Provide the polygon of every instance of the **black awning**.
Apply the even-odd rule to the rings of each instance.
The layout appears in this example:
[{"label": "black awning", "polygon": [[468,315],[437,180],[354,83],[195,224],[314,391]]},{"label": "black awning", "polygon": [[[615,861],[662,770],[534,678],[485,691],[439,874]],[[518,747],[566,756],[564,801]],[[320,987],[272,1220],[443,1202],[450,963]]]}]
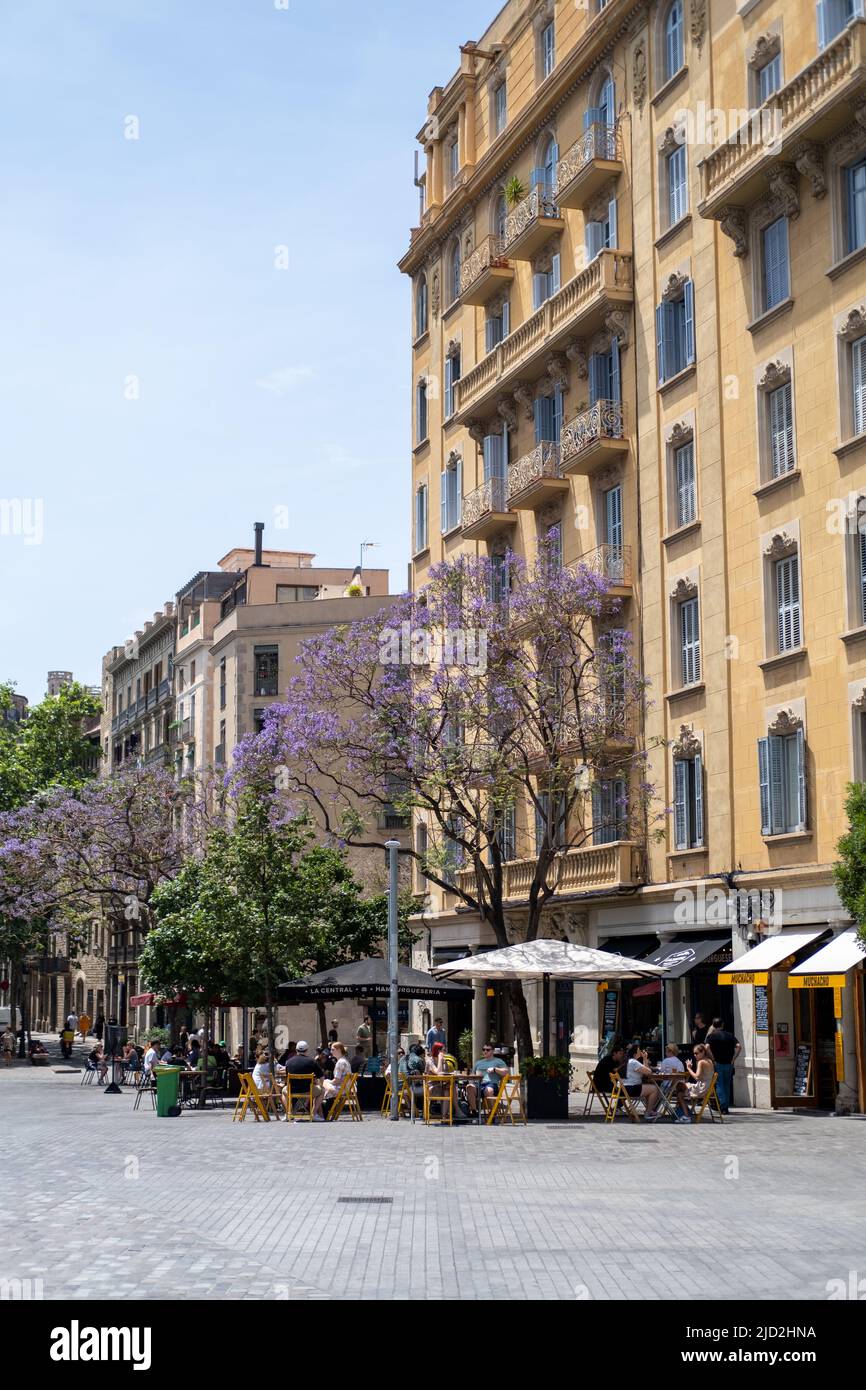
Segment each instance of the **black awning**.
[{"label": "black awning", "polygon": [[598,949],[626,956],[634,960],[641,960],[651,951],[658,950],[658,937],[656,933],[640,935],[611,937],[599,943]]},{"label": "black awning", "polygon": [[730,936],[699,940],[679,939],[669,942],[647,958],[649,963],[664,967],[666,971],[666,978],[673,979],[680,978],[717,951],[730,944]]},{"label": "black awning", "polygon": [[[369,999],[388,996],[390,988],[388,962],[382,958],[369,958],[315,974],[301,981],[288,981],[278,986],[278,1002],[286,1004],[343,998]],[[424,972],[401,964],[398,968],[398,997],[448,1001],[472,998],[473,987],[438,979]]]}]

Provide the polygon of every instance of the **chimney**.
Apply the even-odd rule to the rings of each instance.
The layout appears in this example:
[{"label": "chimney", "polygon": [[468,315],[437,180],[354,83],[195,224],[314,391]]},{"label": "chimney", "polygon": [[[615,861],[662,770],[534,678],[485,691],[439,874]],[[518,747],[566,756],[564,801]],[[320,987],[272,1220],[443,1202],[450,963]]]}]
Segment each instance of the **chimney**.
[{"label": "chimney", "polygon": [[260,522],[254,523],[255,541],[255,556],[254,563],[256,567],[262,567],[262,539],[264,527],[264,523]]}]

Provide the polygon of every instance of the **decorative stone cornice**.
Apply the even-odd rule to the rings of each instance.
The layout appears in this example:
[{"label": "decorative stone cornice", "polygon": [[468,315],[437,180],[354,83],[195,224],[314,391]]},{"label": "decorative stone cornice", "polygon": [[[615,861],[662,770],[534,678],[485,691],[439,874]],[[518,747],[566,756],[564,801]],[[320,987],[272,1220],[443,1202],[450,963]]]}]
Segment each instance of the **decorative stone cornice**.
[{"label": "decorative stone cornice", "polygon": [[781,36],[777,33],[766,33],[759,36],[749,54],[747,61],[749,66],[755,69],[763,68],[781,52]]},{"label": "decorative stone cornice", "polygon": [[478,417],[472,417],[466,421],[466,428],[470,438],[478,445],[482,444],[483,440],[490,431],[486,421]]},{"label": "decorative stone cornice", "polygon": [[684,724],[680,726],[679,734],[672,747],[673,757],[679,760],[691,760],[702,753],[702,746],[700,740],[696,737],[692,726]]},{"label": "decorative stone cornice", "polygon": [[675,272],[668,277],[662,293],[662,302],[671,302],[683,298],[684,288],[688,278],[685,273]]},{"label": "decorative stone cornice", "polygon": [[846,342],[854,341],[866,334],[866,303],[850,311],[847,316],[842,326],[838,331],[838,336]]},{"label": "decorative stone cornice", "polygon": [[759,389],[763,391],[771,391],[785,384],[791,380],[791,365],[775,359],[767,364],[758,382]]},{"label": "decorative stone cornice", "polygon": [[797,550],[797,540],[784,531],[774,534],[764,550],[764,556],[773,561],[783,559]]},{"label": "decorative stone cornice", "polygon": [[866,150],[866,103],[859,108],[855,114],[857,118],[842,130],[828,145],[828,152],[836,163],[843,164],[853,157]]},{"label": "decorative stone cornice", "polygon": [[547,375],[553,382],[554,386],[566,393],[569,389],[568,361],[565,355],[561,353],[550,353],[545,360],[545,367]]},{"label": "decorative stone cornice", "polygon": [[718,212],[715,217],[723,234],[734,242],[734,256],[738,258],[744,258],[748,256],[749,248],[746,215],[743,208],[731,205],[725,205]]},{"label": "decorative stone cornice", "polygon": [[696,582],[691,578],[687,576],[682,576],[677,581],[670,593],[670,597],[675,603],[679,603],[692,599],[698,595],[698,587]]},{"label": "decorative stone cornice", "polygon": [[803,720],[791,708],[779,710],[774,720],[768,727],[768,732],[775,736],[785,736],[795,733],[803,728]]},{"label": "decorative stone cornice", "polygon": [[824,197],[827,191],[823,147],[816,142],[804,140],[797,145],[791,152],[797,171],[809,180],[813,197],[820,199]]},{"label": "decorative stone cornice", "polygon": [[691,0],[691,16],[690,31],[692,40],[700,55],[707,29],[707,0]]},{"label": "decorative stone cornice", "polygon": [[694,437],[694,429],[691,424],[683,420],[674,423],[670,428],[666,435],[666,443],[671,447],[675,449],[680,447],[692,441]]},{"label": "decorative stone cornice", "polygon": [[800,215],[800,207],[797,169],[794,165],[779,161],[767,170],[767,178],[771,194],[767,210],[774,215],[783,215],[794,221]]},{"label": "decorative stone cornice", "polygon": [[518,427],[517,411],[515,399],[510,393],[505,393],[496,400],[496,409],[499,416],[511,431],[516,431]]},{"label": "decorative stone cornice", "polygon": [[512,388],[512,394],[519,407],[522,407],[526,418],[530,420],[534,418],[534,393],[531,385],[524,381],[517,381]]}]

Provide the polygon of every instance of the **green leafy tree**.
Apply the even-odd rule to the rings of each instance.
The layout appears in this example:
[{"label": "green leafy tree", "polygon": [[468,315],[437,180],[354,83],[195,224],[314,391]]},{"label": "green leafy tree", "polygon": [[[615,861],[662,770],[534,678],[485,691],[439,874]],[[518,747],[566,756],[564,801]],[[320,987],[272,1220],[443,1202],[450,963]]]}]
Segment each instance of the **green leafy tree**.
[{"label": "green leafy tree", "polygon": [[13,687],[8,683],[0,687],[0,810],[11,810],[24,804],[51,786],[61,785],[72,791],[89,779],[88,762],[93,756],[93,748],[84,731],[88,723],[101,712],[101,703],[80,684],[75,682],[30,709],[25,719],[11,723],[4,715],[11,708]]},{"label": "green leafy tree", "polygon": [[849,784],[845,806],[849,827],[838,843],[839,861],[834,867],[834,876],[840,899],[857,925],[859,939],[866,946],[866,783]]}]

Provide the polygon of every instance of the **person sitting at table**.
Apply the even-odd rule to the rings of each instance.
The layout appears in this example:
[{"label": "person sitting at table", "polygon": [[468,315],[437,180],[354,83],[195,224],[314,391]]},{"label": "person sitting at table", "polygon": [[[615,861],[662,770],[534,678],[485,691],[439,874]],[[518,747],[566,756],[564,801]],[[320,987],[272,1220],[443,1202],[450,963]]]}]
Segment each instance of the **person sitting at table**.
[{"label": "person sitting at table", "polygon": [[159,1042],[156,1038],[150,1041],[147,1051],[144,1053],[143,1066],[144,1073],[147,1078],[152,1079],[153,1075],[153,1068],[159,1063]]},{"label": "person sitting at table", "polygon": [[[104,1081],[108,1070],[103,1048],[101,1044],[99,1043],[88,1053],[88,1061],[93,1065],[97,1072],[98,1080],[100,1083]],[[33,1051],[33,1046],[31,1046],[31,1056]],[[41,1049],[41,1043],[37,1046]]]},{"label": "person sitting at table", "polygon": [[346,1076],[352,1074],[351,1066],[346,1054],[346,1048],[341,1042],[337,1041],[331,1044],[331,1052],[334,1058],[332,1079],[326,1076],[323,1082],[323,1103],[333,1099],[340,1089]]},{"label": "person sitting at table", "polygon": [[471,1114],[477,1116],[479,1094],[483,1102],[486,1097],[494,1098],[498,1091],[502,1078],[508,1074],[510,1069],[505,1059],[498,1055],[494,1054],[493,1045],[487,1044],[482,1047],[482,1057],[476,1061],[474,1068],[475,1076],[479,1078],[478,1082],[470,1081],[466,1087],[466,1097]]},{"label": "person sitting at table", "polygon": [[668,1043],[665,1048],[665,1056],[659,1065],[658,1071],[667,1075],[674,1074],[685,1074],[685,1067],[679,1055],[679,1046],[675,1043]]},{"label": "person sitting at table", "polygon": [[652,1072],[647,1054],[637,1043],[632,1043],[627,1051],[625,1082],[625,1089],[628,1095],[634,1099],[641,1098],[645,1106],[645,1120],[652,1121],[657,1118],[657,1108],[661,1099],[658,1087],[652,1080]]},{"label": "person sitting at table", "polygon": [[350,1061],[350,1065],[352,1072],[362,1076],[366,1070],[367,1064],[367,1058],[362,1044],[358,1043],[355,1047],[353,1055]]},{"label": "person sitting at table", "polygon": [[714,1071],[708,1047],[702,1043],[697,1043],[693,1050],[696,1067],[686,1064],[686,1072],[691,1079],[689,1083],[678,1081],[676,1087],[677,1111],[677,1119],[683,1122],[691,1122],[693,1102],[703,1100],[711,1083]]},{"label": "person sitting at table", "polygon": [[[314,1058],[309,1056],[308,1042],[298,1040],[296,1055],[285,1063],[287,1085],[283,1090],[284,1099],[288,1099],[288,1085],[292,1076],[306,1076],[313,1075],[316,1079],[312,1085],[313,1107],[312,1119],[321,1121],[325,1119],[322,1112],[324,1073],[320,1063]],[[299,1089],[294,1092],[295,1098],[301,1098],[302,1093]]]},{"label": "person sitting at table", "polygon": [[611,1078],[612,1074],[621,1074],[625,1064],[625,1050],[622,1045],[615,1045],[611,1051],[603,1056],[597,1064],[593,1074],[593,1079],[596,1089],[605,1097],[609,1097],[613,1084]]},{"label": "person sitting at table", "polygon": [[[402,1047],[398,1047],[397,1052],[397,1057],[398,1077],[402,1077],[406,1075],[405,1058],[405,1051]],[[384,1074],[386,1078],[390,1078],[391,1072],[391,1063],[389,1061]]]},{"label": "person sitting at table", "polygon": [[[216,1052],[209,1049],[207,1057],[207,1069],[209,1076],[218,1069],[218,1062]],[[199,1072],[203,1072],[205,1068],[204,1054],[200,1054],[196,1063],[195,1070]]]},{"label": "person sitting at table", "polygon": [[294,1040],[289,1040],[288,1044],[279,1057],[278,1061],[281,1066],[285,1067],[287,1061],[296,1055],[297,1045]]},{"label": "person sitting at table", "polygon": [[270,1055],[266,1049],[260,1049],[257,1054],[256,1063],[252,1075],[255,1086],[261,1092],[271,1091],[274,1085],[274,1074],[270,1059]]},{"label": "person sitting at table", "polygon": [[[444,1076],[449,1074],[449,1070],[445,1060],[445,1044],[441,1042],[434,1042],[425,1060],[424,1074],[428,1076]],[[440,1086],[432,1088],[431,1099],[435,1099],[439,1105],[444,1119],[447,1107],[445,1099],[439,1099],[447,1094],[447,1088]]]}]

